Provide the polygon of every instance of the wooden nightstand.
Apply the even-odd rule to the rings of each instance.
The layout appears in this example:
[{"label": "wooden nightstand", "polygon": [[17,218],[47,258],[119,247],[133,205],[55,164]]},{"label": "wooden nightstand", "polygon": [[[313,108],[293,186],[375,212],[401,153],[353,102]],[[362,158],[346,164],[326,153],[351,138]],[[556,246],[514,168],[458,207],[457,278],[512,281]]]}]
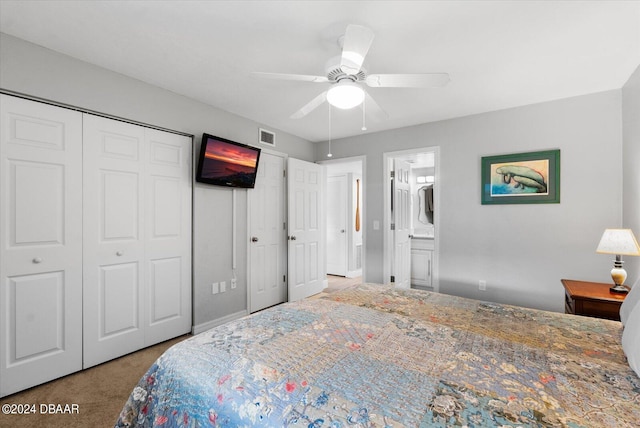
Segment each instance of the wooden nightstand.
[{"label": "wooden nightstand", "polygon": [[576,280],[562,279],[561,281],[565,289],[565,313],[579,315],[616,320],[620,320],[619,309],[627,294],[615,293],[610,292],[611,284],[607,283],[588,282]]}]

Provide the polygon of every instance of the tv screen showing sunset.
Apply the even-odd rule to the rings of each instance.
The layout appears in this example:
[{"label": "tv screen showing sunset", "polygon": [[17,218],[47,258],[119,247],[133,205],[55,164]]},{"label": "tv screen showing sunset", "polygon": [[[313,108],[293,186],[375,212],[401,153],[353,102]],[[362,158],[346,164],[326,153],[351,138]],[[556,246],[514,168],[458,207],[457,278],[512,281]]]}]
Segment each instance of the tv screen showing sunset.
[{"label": "tv screen showing sunset", "polygon": [[253,187],[255,178],[260,149],[254,148],[208,136],[203,148],[204,154],[201,159],[199,175],[199,182],[201,180],[208,183],[236,187]]}]

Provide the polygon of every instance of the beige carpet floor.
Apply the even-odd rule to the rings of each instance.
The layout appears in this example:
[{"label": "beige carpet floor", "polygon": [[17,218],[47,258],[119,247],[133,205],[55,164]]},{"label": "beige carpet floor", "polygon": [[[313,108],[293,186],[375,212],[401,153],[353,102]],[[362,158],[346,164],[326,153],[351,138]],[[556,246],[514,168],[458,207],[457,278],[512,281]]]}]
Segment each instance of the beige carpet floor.
[{"label": "beige carpet floor", "polygon": [[[113,427],[125,402],[138,381],[157,358],[172,345],[191,336],[185,335],[171,340],[44,384],[0,399],[0,404],[35,405],[36,414],[8,414],[0,413],[0,428],[90,428]],[[78,414],[49,414],[49,404],[61,405],[63,410],[65,405],[69,405],[69,410],[73,409],[72,405],[77,405]]]}]

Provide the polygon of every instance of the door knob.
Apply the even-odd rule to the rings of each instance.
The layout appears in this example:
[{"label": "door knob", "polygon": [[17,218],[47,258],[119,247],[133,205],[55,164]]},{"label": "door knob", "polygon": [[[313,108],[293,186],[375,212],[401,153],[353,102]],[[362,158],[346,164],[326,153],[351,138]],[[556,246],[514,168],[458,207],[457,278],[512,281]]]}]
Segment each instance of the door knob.
[{"label": "door knob", "polygon": [[342,228],[341,233],[345,233],[345,229],[343,229]]},{"label": "door knob", "polygon": [[124,254],[123,251],[117,251],[116,254],[118,256],[122,256]]},{"label": "door knob", "polygon": [[32,261],[34,264],[38,264],[42,262],[43,261],[42,258],[38,257],[37,257],[32,260]]},{"label": "door knob", "polygon": [[254,236],[254,237],[251,238],[251,241],[254,242],[258,242],[259,240],[258,238]]},{"label": "door knob", "polygon": [[296,240],[296,236],[292,236],[291,235],[290,240]]}]

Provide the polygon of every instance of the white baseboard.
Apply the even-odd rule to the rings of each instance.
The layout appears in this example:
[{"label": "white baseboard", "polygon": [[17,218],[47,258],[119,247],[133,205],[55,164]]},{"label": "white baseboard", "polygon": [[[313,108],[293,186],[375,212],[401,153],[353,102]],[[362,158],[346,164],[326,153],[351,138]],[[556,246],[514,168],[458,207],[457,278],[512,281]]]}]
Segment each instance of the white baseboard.
[{"label": "white baseboard", "polygon": [[210,321],[192,327],[192,334],[195,335],[203,332],[210,329],[234,320],[239,319],[249,314],[246,310],[244,310]]},{"label": "white baseboard", "polygon": [[362,276],[362,269],[356,269],[358,270],[347,271],[347,274],[344,276],[347,278],[353,278]]}]

